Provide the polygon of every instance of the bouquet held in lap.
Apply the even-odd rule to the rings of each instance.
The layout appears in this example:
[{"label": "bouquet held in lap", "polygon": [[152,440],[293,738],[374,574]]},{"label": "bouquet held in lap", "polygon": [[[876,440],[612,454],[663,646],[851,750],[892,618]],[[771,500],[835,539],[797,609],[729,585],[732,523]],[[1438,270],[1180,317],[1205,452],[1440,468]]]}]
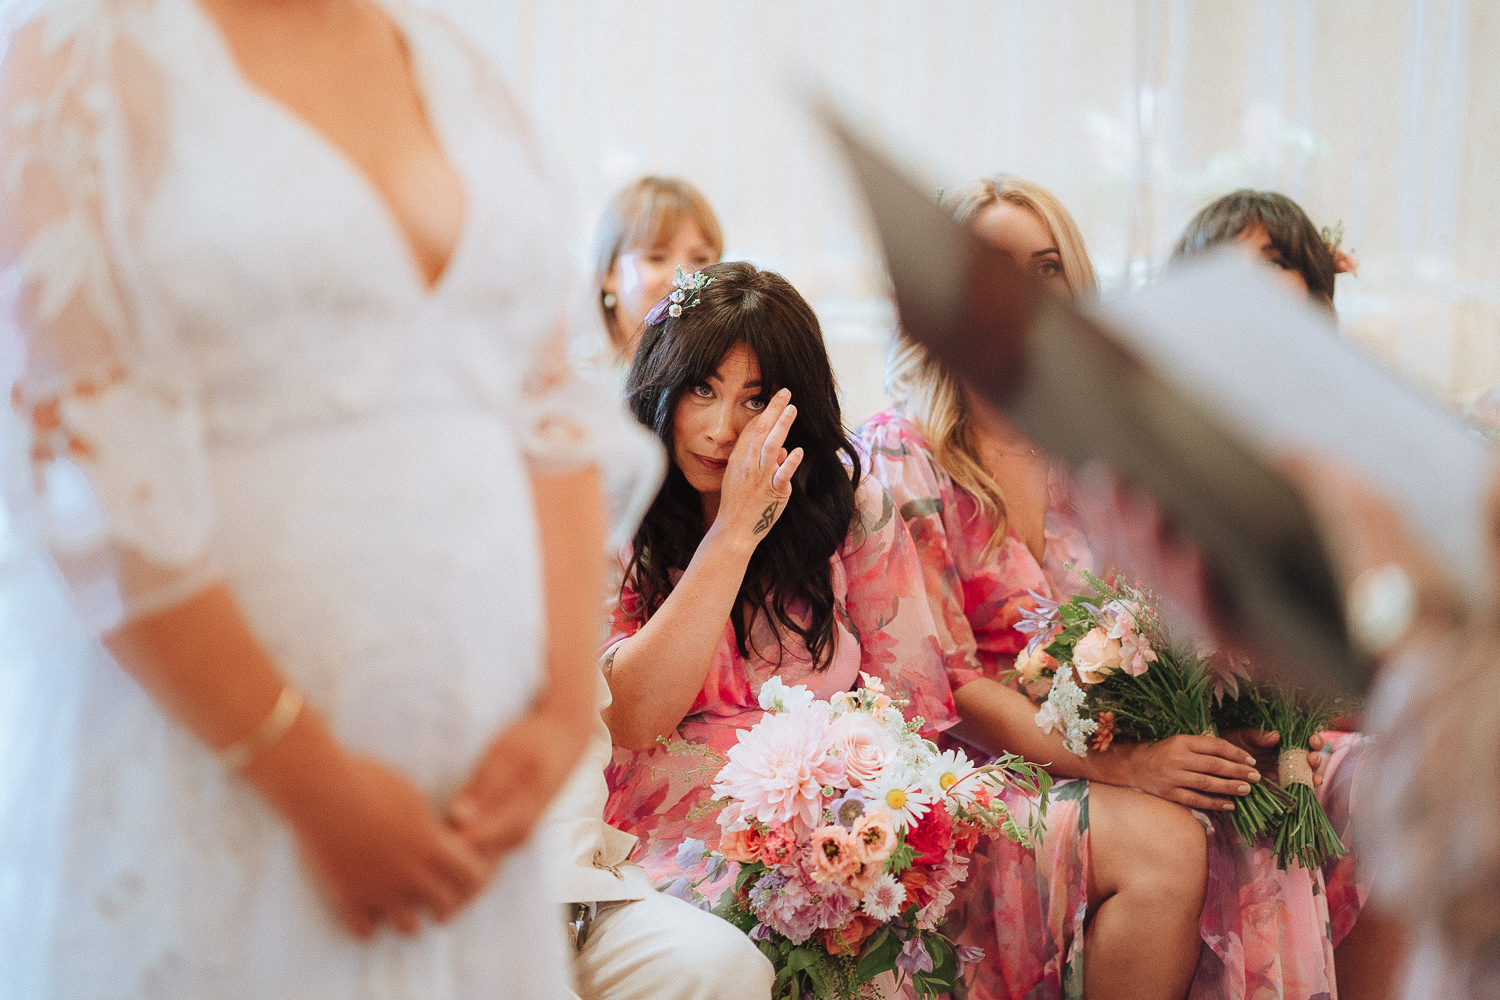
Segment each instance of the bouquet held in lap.
[{"label": "bouquet held in lap", "polygon": [[[982,838],[998,832],[1020,843],[1033,843],[1039,834],[1050,777],[1011,754],[979,767],[958,750],[941,751],[919,735],[921,719],[906,721],[877,678],[862,674],[863,687],[820,702],[805,686],[787,686],[773,677],[759,695],[767,715],[732,747],[712,786],[720,804],[721,857],[741,866],[731,890],[723,894],[716,911],[752,936],[777,968],[779,996],[859,997],[870,993],[873,978],[892,971],[924,997],[950,992],[978,949],[961,949],[937,929],[968,872],[968,857]],[[1026,818],[1013,817],[999,795],[1010,785],[1040,797],[1041,809]],[[686,852],[701,855],[702,844],[689,843]],[[710,874],[724,862],[712,858]]]},{"label": "bouquet held in lap", "polygon": [[[1213,735],[1230,728],[1249,727],[1281,732],[1283,747],[1301,747],[1326,724],[1331,712],[1293,691],[1252,684],[1239,689],[1243,667],[1227,654],[1203,656],[1174,645],[1155,606],[1142,590],[1084,574],[1093,591],[1060,604],[1035,595],[1036,611],[1025,611],[1017,628],[1032,637],[1015,664],[1021,682],[1049,687],[1036,724],[1045,731],[1063,731],[1067,748],[1080,756],[1107,749],[1116,736],[1142,742],[1186,734]],[[1257,781],[1235,805],[1228,819],[1246,846],[1272,837],[1279,867],[1291,861],[1311,869],[1345,851],[1312,791],[1312,776],[1304,753],[1292,748],[1282,758],[1301,766],[1282,766],[1279,782]]]}]

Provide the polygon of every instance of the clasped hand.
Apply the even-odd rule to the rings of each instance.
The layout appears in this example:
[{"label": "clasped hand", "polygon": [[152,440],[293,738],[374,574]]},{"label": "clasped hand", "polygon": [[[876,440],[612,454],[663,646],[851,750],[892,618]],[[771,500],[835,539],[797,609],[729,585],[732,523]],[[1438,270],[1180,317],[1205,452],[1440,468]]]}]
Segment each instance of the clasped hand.
[{"label": "clasped hand", "polygon": [[[1278,733],[1249,729],[1229,731],[1224,737],[1183,735],[1146,743],[1115,743],[1108,753],[1117,753],[1122,769],[1119,782],[1191,808],[1209,811],[1233,810],[1233,799],[1249,794],[1251,784],[1262,780],[1262,774],[1274,771]],[[1314,735],[1308,749],[1315,785],[1322,784],[1322,739]]]},{"label": "clasped hand", "polygon": [[538,705],[495,738],[443,817],[414,783],[375,759],[347,753],[334,754],[331,773],[316,776],[312,807],[288,810],[302,853],[345,926],[360,939],[367,939],[385,924],[408,936],[418,933],[427,917],[441,924],[468,905],[490,883],[501,859],[529,836],[556,790],[567,778],[585,741],[571,715]]}]

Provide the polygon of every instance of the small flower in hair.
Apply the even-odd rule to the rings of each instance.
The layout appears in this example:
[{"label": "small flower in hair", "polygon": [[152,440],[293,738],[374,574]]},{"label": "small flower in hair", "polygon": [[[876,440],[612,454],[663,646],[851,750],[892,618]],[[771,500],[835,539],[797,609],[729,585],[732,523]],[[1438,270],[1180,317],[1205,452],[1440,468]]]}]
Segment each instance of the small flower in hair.
[{"label": "small flower in hair", "polygon": [[1335,274],[1348,273],[1356,277],[1358,276],[1359,261],[1352,250],[1342,249],[1344,234],[1342,219],[1334,227],[1322,227],[1320,234],[1334,259]]},{"label": "small flower in hair", "polygon": [[699,292],[715,280],[697,271],[687,276],[679,265],[675,270],[674,289],[668,296],[655,305],[644,320],[650,326],[661,322],[668,316],[675,318],[680,316],[685,308],[690,308],[700,303]]}]

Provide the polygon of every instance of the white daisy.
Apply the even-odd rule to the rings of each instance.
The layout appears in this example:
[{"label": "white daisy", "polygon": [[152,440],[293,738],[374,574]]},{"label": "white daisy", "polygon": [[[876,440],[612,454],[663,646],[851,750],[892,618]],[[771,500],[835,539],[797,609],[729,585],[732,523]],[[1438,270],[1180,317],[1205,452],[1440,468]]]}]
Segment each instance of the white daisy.
[{"label": "white daisy", "polygon": [[906,769],[887,767],[875,781],[866,785],[864,791],[873,804],[885,807],[891,813],[897,831],[904,831],[919,822],[926,815],[933,798],[920,789],[920,776]]},{"label": "white daisy", "polygon": [[972,801],[973,795],[979,784],[978,780],[969,778],[977,769],[962,751],[954,749],[939,753],[926,767],[924,786],[935,794],[943,793],[961,805],[965,805]]},{"label": "white daisy", "polygon": [[892,874],[884,873],[874,883],[861,900],[861,907],[866,914],[880,921],[888,921],[899,915],[902,905],[906,899],[906,889]]}]

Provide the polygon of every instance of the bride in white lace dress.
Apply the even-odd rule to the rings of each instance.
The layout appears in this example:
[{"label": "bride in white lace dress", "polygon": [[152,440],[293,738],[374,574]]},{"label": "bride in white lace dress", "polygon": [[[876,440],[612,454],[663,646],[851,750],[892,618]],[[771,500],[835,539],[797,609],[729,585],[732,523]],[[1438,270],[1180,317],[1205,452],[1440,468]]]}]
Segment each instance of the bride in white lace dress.
[{"label": "bride in white lace dress", "polygon": [[555,195],[507,92],[447,23],[390,0],[57,0],[15,37],[4,69],[1,224],[15,310],[29,353],[15,400],[33,428],[32,466],[50,541],[74,602],[110,649],[34,665],[15,753],[0,775],[0,991],[11,997],[501,998],[562,996],[566,967],[542,849],[524,835],[585,741],[590,689],[603,533],[595,467],[600,457],[639,450],[637,432],[561,372],[561,341],[552,337],[565,276]]}]

